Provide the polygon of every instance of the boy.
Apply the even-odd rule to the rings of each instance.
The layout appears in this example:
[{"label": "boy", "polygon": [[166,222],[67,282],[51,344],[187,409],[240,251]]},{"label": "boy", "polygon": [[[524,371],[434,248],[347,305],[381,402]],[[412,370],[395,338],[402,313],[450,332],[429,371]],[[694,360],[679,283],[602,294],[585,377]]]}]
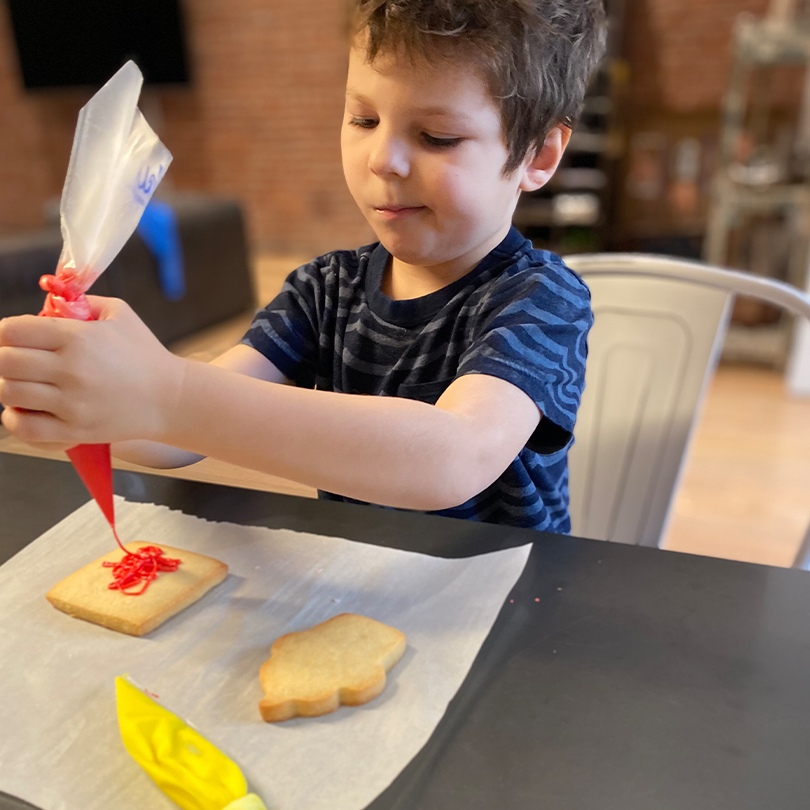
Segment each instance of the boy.
[{"label": "boy", "polygon": [[83,442],[112,442],[116,456],[156,467],[182,466],[208,455],[318,487],[325,496],[559,532],[568,532],[567,455],[583,385],[587,333],[592,323],[588,289],[555,255],[535,250],[510,225],[519,192],[536,190],[550,179],[564,151],[589,73],[604,47],[601,0],[357,0],[341,144],[347,186],[381,242],[355,250],[330,253],[292,272],[278,298],[258,313],[243,341],[208,366],[170,355],[122,301],[89,296],[97,322],[81,322],[24,316],[0,322],[0,400],[6,405],[2,424],[24,441],[66,447]]}]

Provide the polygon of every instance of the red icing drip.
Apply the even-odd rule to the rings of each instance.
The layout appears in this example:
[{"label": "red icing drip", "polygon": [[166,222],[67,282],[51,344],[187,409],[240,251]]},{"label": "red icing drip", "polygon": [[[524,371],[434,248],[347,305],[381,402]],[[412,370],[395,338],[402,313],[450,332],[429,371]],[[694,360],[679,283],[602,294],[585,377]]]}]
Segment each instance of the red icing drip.
[{"label": "red icing drip", "polygon": [[[118,562],[107,561],[102,563],[103,567],[111,568],[114,580],[108,585],[109,589],[119,590],[126,595],[139,595],[143,594],[151,582],[157,577],[159,572],[175,572],[181,563],[180,559],[165,558],[163,550],[155,546],[144,546],[133,553],[125,551],[124,557]],[[127,590],[141,585],[140,590],[134,591]],[[116,540],[121,544],[116,533]]]}]

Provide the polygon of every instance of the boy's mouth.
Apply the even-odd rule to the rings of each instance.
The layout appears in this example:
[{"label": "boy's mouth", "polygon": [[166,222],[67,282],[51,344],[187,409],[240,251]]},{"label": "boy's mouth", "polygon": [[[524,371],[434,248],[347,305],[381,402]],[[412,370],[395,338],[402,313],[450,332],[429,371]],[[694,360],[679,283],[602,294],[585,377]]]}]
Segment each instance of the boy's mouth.
[{"label": "boy's mouth", "polygon": [[384,219],[390,220],[397,219],[425,210],[425,206],[387,206],[383,207],[374,207],[374,211]]}]

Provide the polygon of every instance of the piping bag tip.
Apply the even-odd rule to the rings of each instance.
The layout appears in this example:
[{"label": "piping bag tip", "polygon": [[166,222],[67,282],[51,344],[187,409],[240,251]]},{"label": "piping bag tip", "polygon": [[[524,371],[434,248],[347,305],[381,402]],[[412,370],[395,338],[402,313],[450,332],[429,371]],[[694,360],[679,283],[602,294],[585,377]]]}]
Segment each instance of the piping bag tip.
[{"label": "piping bag tip", "polygon": [[83,444],[72,447],[66,451],[69,458],[91,495],[95,499],[108,522],[115,531],[115,527],[110,444]]}]

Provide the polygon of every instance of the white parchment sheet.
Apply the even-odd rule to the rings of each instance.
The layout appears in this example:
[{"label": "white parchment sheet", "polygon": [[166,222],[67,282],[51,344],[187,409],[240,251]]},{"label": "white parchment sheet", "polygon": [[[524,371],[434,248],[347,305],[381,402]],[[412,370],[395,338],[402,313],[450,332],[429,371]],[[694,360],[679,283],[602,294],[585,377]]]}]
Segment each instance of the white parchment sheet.
[{"label": "white parchment sheet", "polygon": [[[195,604],[144,638],[126,636],[62,614],[45,601],[45,593],[59,580],[112,549],[114,540],[96,504],[88,502],[0,567],[0,789],[48,810],[168,810],[175,807],[124,749],[118,730],[113,677],[127,673],[240,765],[252,790],[263,797],[270,810],[361,810],[383,791],[427,741],[463,680],[528,557],[529,545],[467,559],[449,560],[316,535],[207,521],[159,506],[115,500],[121,542],[144,540],[214,556],[229,564],[229,577]],[[277,636],[308,627],[343,612],[361,613],[399,629],[407,636],[407,652],[390,673],[384,694],[363,707],[342,707],[332,715],[267,724],[260,719],[258,670]]]}]

